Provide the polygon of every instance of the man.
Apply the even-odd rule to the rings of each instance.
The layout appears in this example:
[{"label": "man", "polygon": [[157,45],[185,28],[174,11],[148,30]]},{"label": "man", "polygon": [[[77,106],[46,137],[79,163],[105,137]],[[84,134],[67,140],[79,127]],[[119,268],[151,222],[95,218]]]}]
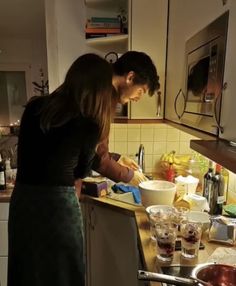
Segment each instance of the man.
[{"label": "man", "polygon": [[[112,82],[114,89],[112,106],[113,104],[114,111],[117,103],[125,104],[130,101],[138,101],[143,95],[147,93],[151,96],[160,88],[159,79],[156,68],[151,59],[148,55],[142,52],[132,51],[128,51],[119,58],[113,65],[113,75]],[[139,171],[139,167],[135,161],[125,156],[113,153],[109,153],[108,144],[108,138],[98,145],[97,152],[93,166],[93,169],[102,175],[116,182],[124,182],[136,186],[141,182],[148,179]]]}]

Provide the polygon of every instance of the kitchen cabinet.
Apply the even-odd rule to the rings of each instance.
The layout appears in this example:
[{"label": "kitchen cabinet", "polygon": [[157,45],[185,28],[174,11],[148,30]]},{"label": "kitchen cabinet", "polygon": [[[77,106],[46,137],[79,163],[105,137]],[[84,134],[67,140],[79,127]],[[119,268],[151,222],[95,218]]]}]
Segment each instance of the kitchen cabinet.
[{"label": "kitchen cabinet", "polygon": [[0,203],[0,285],[2,286],[6,286],[7,284],[7,270],[8,252],[8,221],[9,207],[9,203]]},{"label": "kitchen cabinet", "polygon": [[149,0],[148,2],[141,0],[133,0],[132,3],[131,16],[130,14],[131,23],[130,49],[144,52],[148,54],[152,59],[157,68],[158,73],[160,77],[160,82],[161,86],[160,90],[161,94],[158,96],[157,94],[152,97],[145,95],[138,102],[130,103],[130,119],[154,119],[163,118],[164,104],[165,73],[166,53],[167,31],[168,5],[168,1],[164,0]]},{"label": "kitchen cabinet", "polygon": [[[125,114],[124,118],[129,119],[154,119],[163,117],[163,112],[165,81],[166,34],[167,26],[167,7],[168,1],[164,0],[149,0],[147,4],[144,0],[92,0],[78,1],[70,2],[69,6],[67,1],[46,1],[45,5],[48,65],[48,75],[50,86],[50,93],[63,82],[66,72],[73,61],[79,56],[88,52],[93,52],[104,56],[111,51],[122,54],[129,50],[137,50],[146,52],[152,57],[157,67],[161,80],[161,99],[162,107],[159,111],[160,115],[158,118],[156,104],[157,96],[152,97],[146,96],[138,103],[130,103]],[[85,27],[86,19],[92,16],[114,17],[120,14],[120,8],[127,10],[127,20],[128,34],[114,36],[95,39],[85,39]]]},{"label": "kitchen cabinet", "polygon": [[[123,15],[126,19],[127,24],[128,22],[128,17],[130,1],[128,0],[102,0],[104,1],[99,0],[93,1],[95,0],[86,0],[85,3],[85,8],[86,20],[92,17],[112,17],[116,18],[119,15]],[[95,50],[100,54],[104,56],[109,52],[115,52],[121,54],[128,50],[128,34],[121,34],[117,35],[111,35],[107,37],[103,37],[87,39],[85,41],[86,45],[90,48]],[[129,28],[128,31],[129,34]],[[84,28],[85,31],[85,27]]]},{"label": "kitchen cabinet", "polygon": [[235,126],[236,116],[235,108],[236,104],[236,95],[235,97],[236,89],[236,83],[235,79],[236,69],[235,53],[236,47],[236,41],[235,37],[236,29],[236,1],[228,1],[227,7],[229,8],[229,16],[228,33],[226,51],[226,57],[224,78],[224,82],[227,83],[227,88],[223,92],[222,101],[221,120],[220,124],[223,128],[223,132],[220,133],[220,137],[229,141],[236,141],[236,130]]},{"label": "kitchen cabinet", "polygon": [[137,271],[141,266],[140,264],[137,237],[137,230],[134,216],[128,215],[123,212],[111,208],[89,203],[83,200],[82,205],[82,209],[84,218],[86,249],[87,286],[118,286],[143,285],[137,279]]},{"label": "kitchen cabinet", "polygon": [[[149,0],[148,5],[143,0],[115,1],[110,0],[102,1],[86,1],[87,18],[95,15],[102,16],[112,16],[117,15],[118,8],[123,6],[127,10],[128,30],[128,35],[113,36],[104,38],[92,39],[86,40],[86,44],[90,47],[103,53],[104,55],[110,51],[114,51],[121,54],[129,50],[141,51],[147,53],[153,60],[157,68],[160,79],[161,87],[159,95],[155,94],[152,98],[147,95],[143,96],[139,102],[133,102],[129,103],[127,111],[123,116],[129,119],[152,119],[163,118],[164,104],[165,69],[166,53],[167,18],[168,6],[168,1],[162,0]],[[111,4],[112,6],[114,10],[111,10]]]},{"label": "kitchen cabinet", "polygon": [[[185,76],[186,72],[185,67],[185,44],[187,40],[223,13],[229,8],[229,4],[224,5],[222,1],[209,0],[207,1],[201,0],[197,1],[191,0],[169,0],[169,17],[168,40],[167,56],[166,91],[165,118],[178,123],[180,122],[175,110],[175,98],[181,88],[184,92],[185,84]],[[179,100],[183,101],[183,97],[180,94]],[[179,110],[176,111],[180,114]]]}]

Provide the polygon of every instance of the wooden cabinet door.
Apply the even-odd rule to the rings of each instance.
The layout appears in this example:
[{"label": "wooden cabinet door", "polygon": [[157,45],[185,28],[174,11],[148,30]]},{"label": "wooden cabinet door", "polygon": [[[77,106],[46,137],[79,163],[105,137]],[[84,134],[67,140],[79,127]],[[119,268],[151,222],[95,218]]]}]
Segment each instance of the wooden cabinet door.
[{"label": "wooden cabinet door", "polygon": [[166,48],[167,32],[167,23],[168,1],[164,0],[151,0],[147,1],[139,0],[132,0],[132,12],[130,16],[131,20],[131,26],[130,49],[147,53],[152,59],[157,68],[158,73],[160,77],[161,89],[160,87],[161,95],[160,99],[161,103],[160,111],[158,117],[158,110],[157,103],[158,99],[156,94],[152,97],[145,95],[137,102],[132,102],[130,105],[130,119],[152,119],[163,118],[164,95],[165,79]]},{"label": "wooden cabinet door", "polygon": [[134,217],[128,216],[119,211],[117,211],[104,207],[86,204],[86,229],[87,259],[87,286],[121,286],[140,285],[137,279],[137,273],[139,262],[139,256],[137,240],[137,231]]}]

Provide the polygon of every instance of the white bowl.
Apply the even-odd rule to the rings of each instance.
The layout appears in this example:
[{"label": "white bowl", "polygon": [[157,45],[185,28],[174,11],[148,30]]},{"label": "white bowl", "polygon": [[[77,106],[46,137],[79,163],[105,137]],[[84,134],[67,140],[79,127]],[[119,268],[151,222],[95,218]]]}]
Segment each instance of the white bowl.
[{"label": "white bowl", "polygon": [[209,228],[210,224],[210,217],[208,213],[199,211],[189,211],[191,212],[187,213],[187,219],[194,222],[201,222],[203,225],[202,231],[204,232],[205,231]]},{"label": "white bowl", "polygon": [[150,181],[145,181],[139,184],[140,194],[141,192],[142,204],[146,207],[156,204],[159,205],[167,205],[171,206],[173,203],[176,191],[176,185],[173,183],[168,181],[158,180],[148,180]]}]

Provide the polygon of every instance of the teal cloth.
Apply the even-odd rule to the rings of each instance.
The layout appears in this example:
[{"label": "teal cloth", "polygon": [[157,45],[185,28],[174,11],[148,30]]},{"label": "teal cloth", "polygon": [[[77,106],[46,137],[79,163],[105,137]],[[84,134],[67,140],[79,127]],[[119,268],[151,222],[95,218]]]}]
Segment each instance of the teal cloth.
[{"label": "teal cloth", "polygon": [[140,204],[141,204],[141,195],[139,189],[133,186],[129,186],[121,184],[116,184],[112,186],[112,189],[114,192],[121,191],[124,193],[131,192],[133,195],[135,203]]}]

